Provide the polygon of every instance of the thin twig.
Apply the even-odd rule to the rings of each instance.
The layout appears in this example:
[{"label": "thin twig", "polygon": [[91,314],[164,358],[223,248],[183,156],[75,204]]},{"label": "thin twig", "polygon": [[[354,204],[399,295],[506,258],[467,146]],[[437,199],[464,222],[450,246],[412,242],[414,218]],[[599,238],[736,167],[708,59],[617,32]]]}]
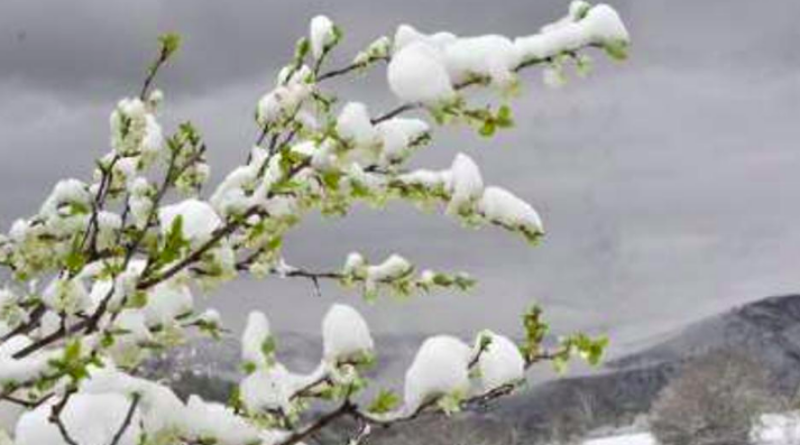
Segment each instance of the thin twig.
[{"label": "thin twig", "polygon": [[122,423],[114,436],[112,441],[109,445],[118,445],[122,439],[124,434],[129,428],[131,426],[134,415],[140,401],[141,396],[138,394],[134,394],[129,408],[127,413]]},{"label": "thin twig", "polygon": [[70,389],[58,403],[52,407],[51,413],[48,419],[50,422],[55,424],[64,440],[70,445],[79,445],[77,441],[71,436],[61,418],[61,416],[71,397],[77,391],[74,389]]}]

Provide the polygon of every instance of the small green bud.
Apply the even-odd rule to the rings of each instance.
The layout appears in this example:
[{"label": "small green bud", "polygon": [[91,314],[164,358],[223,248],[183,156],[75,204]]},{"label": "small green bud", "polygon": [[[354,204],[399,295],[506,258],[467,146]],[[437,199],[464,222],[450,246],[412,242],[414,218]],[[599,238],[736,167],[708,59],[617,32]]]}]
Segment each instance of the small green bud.
[{"label": "small green bud", "polygon": [[166,33],[161,35],[158,39],[161,46],[161,53],[163,59],[167,59],[173,55],[180,47],[181,42],[181,38],[179,34],[175,33]]}]

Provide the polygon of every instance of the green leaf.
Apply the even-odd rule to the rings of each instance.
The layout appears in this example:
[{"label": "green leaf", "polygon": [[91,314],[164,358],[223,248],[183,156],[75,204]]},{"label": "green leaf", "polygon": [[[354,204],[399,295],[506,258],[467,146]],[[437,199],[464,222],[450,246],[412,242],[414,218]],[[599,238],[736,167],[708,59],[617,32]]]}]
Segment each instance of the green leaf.
[{"label": "green leaf", "polygon": [[114,335],[108,332],[104,332],[101,342],[101,346],[104,348],[109,348],[114,345],[115,341]]},{"label": "green leaf", "polygon": [[455,276],[454,281],[455,285],[462,291],[467,291],[474,287],[477,283],[477,280],[464,273],[460,273]]},{"label": "green leaf", "polygon": [[591,10],[592,6],[588,4],[583,4],[578,11],[576,11],[575,17],[576,21],[582,20],[587,16],[589,11]]},{"label": "green leaf", "polygon": [[453,284],[453,279],[448,276],[445,274],[440,273],[436,273],[433,278],[433,283],[438,286],[443,287],[448,287]]},{"label": "green leaf", "polygon": [[322,179],[323,183],[328,189],[333,190],[338,190],[341,180],[342,176],[343,176],[341,172],[331,171],[326,172],[322,173]]},{"label": "green leaf", "polygon": [[148,303],[148,296],[146,292],[142,291],[136,291],[129,297],[128,302],[128,307],[135,309],[140,309],[145,307]]},{"label": "green leaf", "polygon": [[499,108],[495,121],[496,125],[500,128],[511,128],[514,124],[511,107],[504,105]]},{"label": "green leaf", "polygon": [[490,120],[486,120],[483,124],[479,130],[479,134],[484,137],[490,137],[494,135],[496,131],[496,125],[494,121]]},{"label": "green leaf", "polygon": [[242,364],[242,369],[245,375],[249,375],[254,373],[257,369],[257,365],[254,363],[249,361]]},{"label": "green leaf", "polygon": [[564,374],[567,370],[568,366],[567,365],[567,359],[564,357],[560,356],[556,356],[553,360],[552,362],[555,370],[558,374]]},{"label": "green leaf", "polygon": [[86,204],[79,202],[71,202],[66,205],[69,207],[69,215],[85,215],[91,213],[91,208]]},{"label": "green leaf", "polygon": [[72,248],[65,259],[65,267],[69,272],[72,277],[82,270],[86,263],[86,259],[84,253],[80,249],[80,239],[76,238]]},{"label": "green leaf", "polygon": [[283,238],[279,236],[275,236],[268,241],[267,246],[268,251],[275,251],[279,250],[282,246],[282,244]]},{"label": "green leaf", "polygon": [[277,346],[275,338],[273,336],[269,336],[261,345],[261,351],[265,358],[269,359],[273,356],[276,350],[276,346]]},{"label": "green leaf", "polygon": [[375,414],[383,414],[392,411],[400,405],[400,398],[397,394],[390,390],[382,389],[368,407],[368,411]]},{"label": "green leaf", "polygon": [[311,47],[309,39],[304,37],[297,42],[295,54],[295,60],[303,60],[307,56],[310,51]]},{"label": "green leaf", "polygon": [[627,59],[628,55],[628,42],[623,40],[616,40],[604,43],[603,47],[607,55],[612,59],[618,61],[623,61]]},{"label": "green leaf", "polygon": [[183,215],[178,215],[173,221],[168,232],[167,233],[163,248],[160,253],[158,263],[160,265],[169,264],[181,257],[183,249],[189,246],[189,242],[184,238],[183,231]]},{"label": "green leaf", "polygon": [[549,325],[542,320],[542,310],[539,306],[535,305],[523,315],[523,324],[526,334],[525,342],[521,348],[523,355],[530,360],[535,358],[540,352],[541,348],[541,344],[549,331]]},{"label": "green leaf", "polygon": [[480,345],[479,350],[483,351],[488,350],[488,349],[492,342],[492,337],[489,335],[481,335],[480,340]]},{"label": "green leaf", "polygon": [[437,404],[445,413],[448,416],[461,411],[461,405],[465,397],[463,393],[459,391],[454,392],[444,396],[439,399]]},{"label": "green leaf", "polygon": [[575,57],[576,70],[579,77],[586,77],[591,73],[592,69],[592,62],[591,58],[587,55],[582,54]]},{"label": "green leaf", "polygon": [[234,386],[230,394],[228,401],[228,406],[236,412],[242,411],[245,407],[241,397],[241,391],[238,386]]},{"label": "green leaf", "polygon": [[80,359],[81,351],[81,343],[77,340],[73,340],[68,343],[64,349],[64,354],[63,358],[64,362],[69,363],[75,362]]},{"label": "green leaf", "polygon": [[332,46],[339,43],[344,37],[344,32],[342,28],[337,25],[334,25],[333,30],[334,38],[334,42],[330,45]]},{"label": "green leaf", "polygon": [[365,285],[363,296],[364,300],[369,303],[374,303],[378,300],[379,292],[377,286],[367,287]]}]

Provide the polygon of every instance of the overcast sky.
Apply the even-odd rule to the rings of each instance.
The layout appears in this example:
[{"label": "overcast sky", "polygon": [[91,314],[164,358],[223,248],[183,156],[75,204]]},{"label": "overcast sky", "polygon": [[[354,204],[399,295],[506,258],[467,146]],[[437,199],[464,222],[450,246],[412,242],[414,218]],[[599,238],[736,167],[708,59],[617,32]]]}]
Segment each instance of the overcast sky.
[{"label": "overcast sky", "polygon": [[[514,103],[518,127],[488,142],[463,129],[447,129],[417,162],[443,168],[457,151],[466,151],[482,163],[486,182],[501,184],[536,204],[550,232],[542,247],[531,249],[517,239],[495,230],[466,231],[450,220],[396,205],[383,214],[362,210],[347,220],[322,223],[314,217],[288,239],[287,261],[322,268],[338,267],[349,250],[359,250],[377,259],[395,251],[423,266],[469,271],[482,280],[473,296],[433,295],[405,304],[388,301],[364,310],[377,331],[471,332],[484,326],[517,333],[518,314],[534,299],[546,304],[556,328],[611,332],[622,347],[666,332],[693,320],[763,296],[800,291],[800,173],[800,29],[798,0],[614,0],[635,40],[630,62],[621,65],[602,63],[589,79],[573,81],[557,92],[541,87],[541,72],[527,72],[525,95]],[[460,34],[501,33],[511,36],[528,34],[564,13],[568,2],[552,0],[267,1],[162,0],[1,0],[0,5],[0,223],[6,228],[15,217],[33,213],[56,180],[69,176],[88,178],[93,158],[108,150],[108,115],[117,99],[136,92],[159,33],[174,30],[184,35],[184,48],[158,84],[167,94],[166,122],[191,119],[199,125],[210,147],[216,180],[243,158],[256,132],[251,120],[255,101],[266,90],[314,13],[326,13],[345,28],[347,39],[338,62],[347,61],[360,46],[406,22],[428,31],[446,29]],[[229,310],[231,321],[239,321],[249,307],[266,309],[279,329],[314,331],[331,300],[354,302],[358,297],[327,286],[320,301],[306,282],[244,281],[225,286],[213,303]],[[340,85],[349,99],[365,101],[377,111],[392,105],[382,69],[355,84]]]}]

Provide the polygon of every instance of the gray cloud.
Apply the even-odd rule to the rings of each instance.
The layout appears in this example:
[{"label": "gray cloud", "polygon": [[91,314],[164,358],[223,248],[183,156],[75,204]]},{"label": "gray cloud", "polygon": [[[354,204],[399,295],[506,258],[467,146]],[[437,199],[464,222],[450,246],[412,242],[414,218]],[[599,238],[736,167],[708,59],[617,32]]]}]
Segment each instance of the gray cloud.
[{"label": "gray cloud", "polygon": [[[419,162],[445,166],[456,151],[467,151],[481,161],[487,181],[504,185],[534,202],[546,218],[550,234],[542,246],[533,250],[500,232],[462,230],[450,220],[394,205],[385,214],[362,209],[346,221],[310,221],[289,238],[287,260],[323,268],[335,267],[350,250],[361,250],[375,258],[397,251],[425,266],[468,270],[483,280],[474,296],[435,295],[404,304],[387,303],[363,308],[378,329],[464,332],[485,326],[506,330],[534,297],[547,304],[557,327],[612,331],[623,346],[741,302],[800,289],[796,263],[800,255],[800,234],[793,228],[800,215],[800,153],[797,149],[797,105],[800,101],[800,58],[794,46],[800,30],[795,24],[800,4],[793,2],[627,0],[615,2],[630,26],[635,42],[632,61],[618,66],[599,62],[596,74],[557,91],[542,89],[536,73],[529,74],[526,95],[515,102],[518,127],[488,142],[463,129],[445,129],[439,142],[421,156]],[[245,1],[233,3],[194,0],[122,2],[109,0],[64,2],[6,0],[0,7],[0,193],[4,226],[17,215],[32,212],[57,178],[88,175],[91,159],[107,147],[107,115],[115,100],[136,88],[158,32],[178,29],[186,39],[184,51],[162,79],[168,98],[168,120],[191,118],[199,124],[209,142],[218,177],[241,159],[255,132],[249,119],[255,101],[314,13],[327,12],[348,30],[345,55],[404,21],[431,30],[446,28],[462,34],[496,32],[518,36],[561,14],[565,2],[406,1],[402,2]],[[330,299],[355,299],[332,287],[325,287],[326,302],[313,298],[308,283],[239,281],[225,288],[212,302],[228,308],[237,321],[249,307],[267,308],[281,329],[313,330]],[[343,85],[348,97],[366,100],[377,110],[390,104],[380,72],[357,85]]]}]

